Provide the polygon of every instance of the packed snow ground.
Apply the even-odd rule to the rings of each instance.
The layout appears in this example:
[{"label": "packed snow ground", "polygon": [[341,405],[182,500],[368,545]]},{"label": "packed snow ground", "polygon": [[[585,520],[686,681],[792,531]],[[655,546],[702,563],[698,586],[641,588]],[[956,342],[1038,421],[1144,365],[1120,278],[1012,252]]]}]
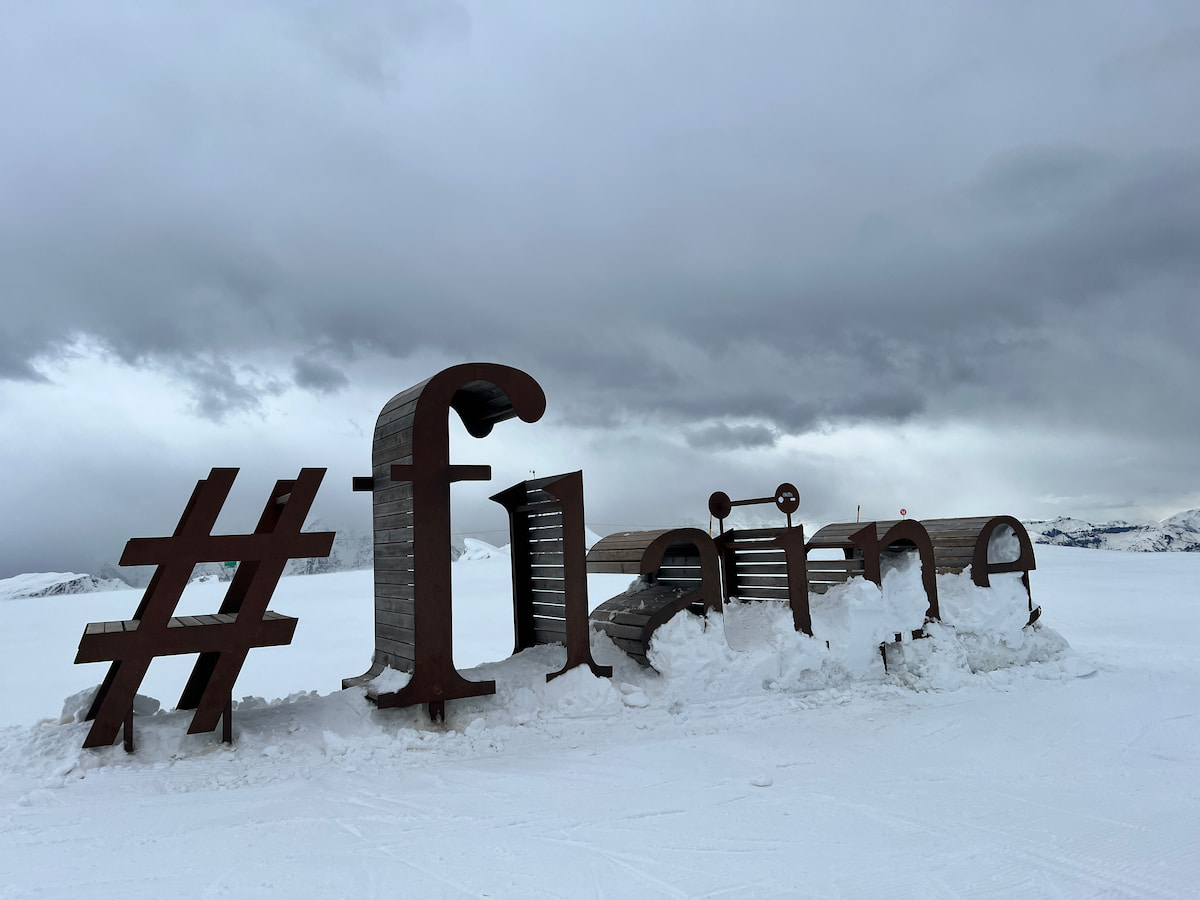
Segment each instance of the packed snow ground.
[{"label": "packed snow ground", "polygon": [[[910,573],[897,573],[884,595],[870,585],[851,585],[814,605],[818,642],[793,633],[786,610],[735,604],[707,628],[684,616],[666,626],[654,653],[663,675],[639,668],[598,638],[595,653],[617,669],[611,682],[578,670],[546,684],[565,656],[559,647],[539,648],[470,673],[499,681],[496,696],[449,703],[446,726],[431,727],[420,710],[376,710],[356,691],[336,691],[340,678],[366,670],[372,641],[371,575],[363,571],[283,579],[271,607],[301,619],[292,646],[252,651],[238,686],[234,747],[185,733],[190,712],[139,716],[136,751],[79,749],[89,724],[75,721],[87,697],[62,700],[99,682],[104,665],[70,665],[85,622],[131,615],[139,591],[0,601],[5,648],[0,671],[0,897],[255,897],[281,893],[299,897],[1187,897],[1200,881],[1200,665],[1199,554],[1123,554],[1039,546],[1033,596],[1046,610],[1039,628],[1024,629],[1012,582],[982,596],[960,578],[940,581],[945,621],[927,640],[891,648],[888,674],[873,643],[915,612]],[[507,559],[478,554],[455,564],[456,655],[461,667],[508,656],[512,631]],[[171,707],[191,666],[185,658],[156,660],[142,690]],[[197,583],[186,592],[181,615],[215,610],[225,585]],[[624,576],[591,576],[593,605],[623,589]]]}]

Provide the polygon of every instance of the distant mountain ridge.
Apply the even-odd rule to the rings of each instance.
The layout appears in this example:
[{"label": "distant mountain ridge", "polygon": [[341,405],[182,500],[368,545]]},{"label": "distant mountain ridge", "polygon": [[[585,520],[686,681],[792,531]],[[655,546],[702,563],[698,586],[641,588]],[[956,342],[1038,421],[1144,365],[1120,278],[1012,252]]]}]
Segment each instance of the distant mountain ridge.
[{"label": "distant mountain ridge", "polygon": [[[1200,509],[1192,509],[1172,516],[1157,523],[1136,524],[1118,520],[1096,524],[1068,517],[1024,522],[1034,543],[1084,548],[1141,552],[1200,552]],[[63,573],[33,573],[0,580],[0,600],[22,597],[46,597],[146,586],[154,567],[118,567],[108,563],[95,574]],[[305,575],[366,569],[373,564],[373,535],[352,529],[337,531],[331,554],[325,558],[293,559],[287,565],[284,575]],[[220,563],[203,563],[196,566],[190,581],[230,581],[236,569]],[[498,551],[491,545],[467,538],[465,558],[476,558]],[[327,530],[321,522],[312,522],[305,531]],[[453,546],[452,559],[464,556],[464,547]],[[589,546],[599,537],[589,530],[587,537]]]},{"label": "distant mountain ridge", "polygon": [[1158,523],[1136,524],[1118,520],[1100,524],[1094,524],[1073,518],[1061,517],[1048,521],[1031,521],[1024,523],[1034,543],[1086,548],[1140,552],[1200,552],[1200,509],[1193,509],[1170,516]]},{"label": "distant mountain ridge", "polygon": [[0,601],[21,598],[36,598],[114,590],[128,587],[122,580],[99,578],[91,574],[68,573],[28,573],[0,580]]}]

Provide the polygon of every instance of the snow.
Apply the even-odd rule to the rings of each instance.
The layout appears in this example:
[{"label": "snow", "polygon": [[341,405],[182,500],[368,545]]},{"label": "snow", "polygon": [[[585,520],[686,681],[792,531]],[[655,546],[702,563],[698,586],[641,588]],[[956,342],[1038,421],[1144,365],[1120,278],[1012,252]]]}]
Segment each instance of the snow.
[{"label": "snow", "polygon": [[116,579],[102,579],[88,574],[70,573],[29,573],[0,579],[0,602],[17,599],[43,597],[116,590],[127,586]]},{"label": "snow", "polygon": [[[421,709],[377,710],[357,690],[337,691],[339,680],[369,667],[372,629],[371,572],[347,572],[281,580],[271,608],[301,618],[292,646],[251,651],[238,688],[233,747],[185,731],[191,713],[153,712],[153,697],[170,708],[190,668],[190,659],[156,660],[145,683],[134,756],[114,747],[84,752],[86,693],[106,667],[70,665],[85,622],[130,615],[140,595],[136,590],[0,603],[0,629],[9,636],[0,671],[0,897],[148,896],[219,897],[626,897],[774,896],[1193,897],[1200,870],[1199,613],[1194,602],[1200,554],[1126,554],[1039,545],[1031,585],[1045,615],[1030,629],[1020,579],[993,575],[994,589],[983,592],[961,576],[938,578],[944,624],[929,626],[930,638],[889,645],[886,672],[877,642],[921,623],[915,570],[888,572],[884,592],[858,581],[813,599],[814,639],[793,632],[788,610],[768,604],[733,604],[707,623],[683,614],[660,629],[651,652],[662,674],[639,667],[600,637],[593,642],[598,661],[615,666],[612,680],[578,669],[547,683],[566,657],[560,647],[538,647],[513,657],[508,556],[476,547],[454,566],[456,659],[472,678],[495,678],[497,695],[448,703],[446,725],[431,726]],[[185,593],[183,614],[215,609],[224,585],[196,583]],[[592,605],[623,590],[625,576],[590,576]]]},{"label": "snow", "polygon": [[1097,525],[1077,519],[1062,517],[1049,521],[1033,521],[1024,523],[1032,540],[1038,543],[1112,550],[1143,552],[1174,551],[1200,551],[1200,508],[1174,514],[1158,523],[1131,523],[1119,520]]}]

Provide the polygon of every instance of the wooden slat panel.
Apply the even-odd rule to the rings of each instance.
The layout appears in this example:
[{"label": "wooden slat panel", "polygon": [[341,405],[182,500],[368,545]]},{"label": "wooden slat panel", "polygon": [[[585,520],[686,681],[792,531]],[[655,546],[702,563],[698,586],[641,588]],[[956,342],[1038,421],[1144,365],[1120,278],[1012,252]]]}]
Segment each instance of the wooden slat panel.
[{"label": "wooden slat panel", "polygon": [[405,629],[411,632],[415,627],[415,616],[411,611],[407,613],[401,612],[397,612],[376,608],[375,613],[376,623]]},{"label": "wooden slat panel", "polygon": [[786,562],[749,562],[739,559],[735,561],[735,569],[738,574],[764,575],[775,574],[787,574],[788,568]]},{"label": "wooden slat panel", "polygon": [[702,576],[699,571],[691,570],[679,570],[675,571],[660,571],[655,574],[655,580],[660,583],[667,584],[684,584],[698,586],[702,580]]},{"label": "wooden slat panel", "polygon": [[566,634],[566,624],[564,620],[558,618],[535,616],[533,618],[533,623],[535,630],[543,633]]},{"label": "wooden slat panel", "polygon": [[664,566],[656,570],[660,578],[671,577],[700,578],[702,574],[702,569],[698,566]]},{"label": "wooden slat panel", "polygon": [[380,597],[376,596],[375,612],[384,611],[405,614],[412,614],[414,610],[414,600],[410,597]]},{"label": "wooden slat panel", "polygon": [[739,574],[737,578],[737,586],[739,590],[749,587],[773,587],[786,589],[788,585],[789,579],[785,576],[746,576]]},{"label": "wooden slat panel", "polygon": [[377,420],[377,424],[392,424],[406,417],[412,417],[415,413],[417,402],[424,386],[423,382],[406,390],[390,399],[381,411]]},{"label": "wooden slat panel", "polygon": [[649,666],[648,660],[644,652],[646,648],[640,641],[630,640],[623,638],[612,638],[614,644],[625,652],[636,661],[645,666]]},{"label": "wooden slat panel", "polygon": [[390,544],[377,544],[373,547],[377,566],[383,564],[383,560],[393,560],[412,559],[414,554],[413,545],[409,543],[394,543]]},{"label": "wooden slat panel", "polygon": [[414,528],[410,526],[406,527],[402,527],[380,528],[377,524],[374,530],[374,541],[376,544],[385,543],[393,544],[400,543],[406,543],[411,544],[414,536]]},{"label": "wooden slat panel", "polygon": [[936,564],[943,565],[960,564],[965,566],[973,562],[973,553],[951,552],[944,552],[935,547],[934,552],[934,559]]},{"label": "wooden slat panel", "polygon": [[731,542],[724,545],[728,550],[732,550],[739,557],[743,555],[775,554],[779,554],[783,552],[781,548],[773,546],[768,542]]},{"label": "wooden slat panel", "polygon": [[397,528],[411,528],[414,523],[414,515],[411,511],[389,512],[376,511],[372,520],[373,530],[387,530]]},{"label": "wooden slat panel", "polygon": [[612,622],[603,622],[601,627],[605,634],[613,638],[623,638],[632,641],[636,641],[640,639],[644,629],[643,625],[631,625]]},{"label": "wooden slat panel", "polygon": [[769,539],[773,539],[778,537],[785,533],[787,529],[783,527],[766,527],[768,528],[745,529],[736,529],[726,533],[733,535],[735,540],[739,540],[752,538]]},{"label": "wooden slat panel", "polygon": [[404,644],[410,644],[414,643],[414,629],[377,622],[376,623],[375,630],[377,638],[381,637],[387,639]]},{"label": "wooden slat panel", "polygon": [[376,585],[411,585],[415,583],[415,573],[411,570],[400,569],[396,570],[376,569],[374,581]]},{"label": "wooden slat panel", "polygon": [[600,549],[594,548],[587,553],[587,563],[598,562],[618,562],[629,561],[640,562],[646,548],[611,549]]},{"label": "wooden slat panel", "polygon": [[395,600],[411,600],[415,599],[415,589],[414,585],[394,584],[375,582],[375,592],[376,602],[386,599]]},{"label": "wooden slat panel", "polygon": [[586,565],[586,572],[597,574],[624,574],[636,576],[640,574],[640,561],[593,561],[589,559]]},{"label": "wooden slat panel", "polygon": [[535,616],[564,619],[566,614],[566,607],[562,604],[558,604],[542,602],[532,602],[530,605],[530,612]]},{"label": "wooden slat panel", "polygon": [[404,464],[411,460],[413,445],[411,433],[403,430],[386,430],[382,432],[377,431],[373,437],[372,448],[372,455],[373,461],[387,461],[394,464]]},{"label": "wooden slat panel", "polygon": [[661,529],[659,530],[615,533],[604,537],[594,546],[601,549],[619,549],[633,547],[647,547],[657,538],[671,529]]},{"label": "wooden slat panel", "polygon": [[807,570],[810,574],[819,573],[853,572],[860,573],[864,570],[864,564],[861,559],[849,560],[827,560],[809,559],[806,564]]},{"label": "wooden slat panel", "polygon": [[[390,481],[390,470],[380,475],[376,475],[376,485],[372,493],[373,501],[373,511],[378,512],[382,506],[394,503],[398,504],[407,502],[410,510],[413,498],[413,487],[410,481]],[[382,468],[390,469],[390,465]]]},{"label": "wooden slat panel", "polygon": [[411,671],[415,659],[415,649],[411,641],[407,642],[392,639],[380,634],[376,634],[376,646],[377,650],[389,656],[395,657],[401,664],[393,667]]}]

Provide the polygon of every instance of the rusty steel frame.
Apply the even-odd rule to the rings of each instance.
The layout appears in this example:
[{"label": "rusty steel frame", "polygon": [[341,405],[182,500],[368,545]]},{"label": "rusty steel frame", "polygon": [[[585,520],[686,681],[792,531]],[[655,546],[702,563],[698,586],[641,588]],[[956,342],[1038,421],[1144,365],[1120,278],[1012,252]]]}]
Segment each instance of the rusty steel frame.
[{"label": "rusty steel frame", "polygon": [[[1023,524],[1013,516],[994,516],[981,530],[974,548],[972,567],[972,577],[975,584],[981,587],[990,587],[990,575],[1018,571],[1022,573],[1022,582],[1027,592],[1030,614],[1035,613],[1030,588],[1029,571],[1037,567],[1032,542]],[[1017,560],[993,563],[988,560],[988,550],[991,537],[995,530],[1004,525],[1010,527],[1019,542],[1020,550]]]},{"label": "rusty steel frame", "polygon": [[[94,722],[83,747],[109,746],[123,726],[126,750],[133,751],[132,703],[151,662],[157,656],[198,653],[198,658],[178,703],[179,709],[196,709],[188,734],[212,731],[223,718],[223,740],[231,741],[231,692],[250,648],[285,645],[291,641],[298,620],[268,610],[269,601],[289,559],[328,556],[335,535],[331,532],[307,533],[300,532],[325,473],[325,468],[303,468],[296,480],[277,480],[253,534],[213,536],[211,532],[239,470],[235,468],[213,468],[196,486],[171,538],[135,538],[128,541],[119,564],[158,566],[131,620],[88,624],[78,648],[75,663],[112,661],[86,717]],[[216,615],[174,618],[173,614],[197,563],[242,560]]]},{"label": "rusty steel frame", "polygon": [[768,544],[783,550],[787,573],[788,603],[792,613],[795,630],[813,636],[807,570],[807,552],[803,526],[792,524],[792,515],[799,509],[800,493],[794,484],[784,482],[779,485],[771,497],[734,501],[723,491],[712,492],[708,501],[709,513],[719,521],[719,536],[716,540],[724,573],[724,597],[726,601],[736,594],[738,531],[725,532],[724,522],[734,507],[773,504],[786,516],[787,527]]},{"label": "rusty steel frame", "polygon": [[927,531],[919,520],[905,519],[890,525],[882,536],[877,532],[882,523],[872,522],[850,537],[863,549],[864,577],[882,589],[881,553],[898,544],[908,544],[917,550],[921,562],[922,582],[928,601],[925,622],[940,621],[940,608],[938,598],[933,544]]},{"label": "rusty steel frame", "polygon": [[[605,602],[592,611],[590,621],[641,664],[650,666],[646,653],[653,632],[681,611],[700,605],[703,614],[722,609],[722,599],[719,551],[712,537],[696,527],[619,533],[602,538],[589,552],[587,566],[590,572],[636,573],[653,585],[635,591],[629,590]],[[681,546],[692,547],[699,562],[700,582],[699,587],[657,576],[670,551]],[[613,540],[625,546],[613,547]],[[627,646],[625,642],[635,645],[636,651]]]},{"label": "rusty steel frame", "polygon": [[496,690],[494,681],[471,681],[462,676],[453,663],[451,572],[450,485],[463,480],[491,480],[491,466],[450,464],[448,411],[455,410],[471,437],[487,437],[496,423],[517,417],[526,422],[539,421],[546,408],[545,394],[534,379],[518,369],[491,363],[470,363],[451,367],[391,398],[377,420],[372,451],[372,476],[353,480],[355,490],[372,490],[375,569],[376,648],[370,669],[363,675],[343,680],[343,688],[367,683],[389,666],[412,674],[409,683],[398,691],[367,693],[379,707],[406,706],[427,702],[431,719],[444,719],[444,701],[491,694]]},{"label": "rusty steel frame", "polygon": [[694,603],[701,603],[705,614],[712,611],[720,612],[722,608],[721,575],[719,553],[713,538],[701,529],[685,527],[663,532],[648,545],[642,555],[640,566],[642,575],[651,575],[661,568],[667,552],[672,546],[679,544],[691,544],[696,550],[700,560],[701,586],[685,596],[688,600],[682,609]]},{"label": "rusty steel frame", "polygon": [[769,497],[733,501],[724,491],[716,491],[711,494],[708,501],[708,507],[711,515],[718,520],[720,534],[724,534],[724,521],[730,514],[734,507],[773,504],[786,516],[788,529],[792,527],[792,514],[798,510],[800,501],[800,492],[793,484],[784,482],[778,486],[773,496]]},{"label": "rusty steel frame", "polygon": [[[611,677],[612,667],[597,665],[591,654],[586,573],[586,546],[582,471],[523,481],[489,498],[504,507],[509,514],[513,588],[515,653],[538,644],[550,642],[540,638],[535,622],[535,590],[537,585],[533,569],[539,554],[531,542],[529,514],[557,511],[562,520],[550,540],[561,544],[562,561],[546,563],[557,571],[562,582],[564,635],[567,659],[562,669],[546,675],[547,682],[580,665],[586,665],[597,677]],[[530,502],[533,494],[545,494],[549,497],[538,503]]]}]

